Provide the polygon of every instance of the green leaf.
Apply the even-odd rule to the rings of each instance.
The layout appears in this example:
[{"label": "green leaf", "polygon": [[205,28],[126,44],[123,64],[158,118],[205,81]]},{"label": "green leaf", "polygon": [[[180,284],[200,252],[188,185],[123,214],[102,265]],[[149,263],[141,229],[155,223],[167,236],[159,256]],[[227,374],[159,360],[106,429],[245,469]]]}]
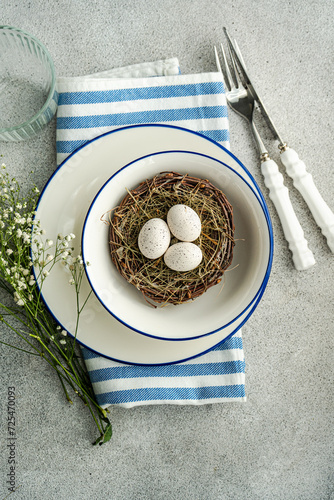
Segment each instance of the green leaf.
[{"label": "green leaf", "polygon": [[100,443],[100,445],[107,442],[111,439],[112,435],[112,426],[110,422],[109,420],[109,422],[105,429],[104,434],[104,438],[102,443]]},{"label": "green leaf", "polygon": [[112,435],[112,427],[111,423],[108,418],[103,418],[103,419],[107,424],[105,428],[104,429],[103,434],[100,435],[93,444],[94,445],[95,445],[99,444],[100,446],[107,442],[111,439]]}]

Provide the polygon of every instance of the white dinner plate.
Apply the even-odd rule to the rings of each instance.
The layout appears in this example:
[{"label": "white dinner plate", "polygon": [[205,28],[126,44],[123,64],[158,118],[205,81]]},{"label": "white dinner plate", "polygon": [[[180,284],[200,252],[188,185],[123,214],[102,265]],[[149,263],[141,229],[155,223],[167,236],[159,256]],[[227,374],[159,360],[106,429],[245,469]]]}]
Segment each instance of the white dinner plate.
[{"label": "white dinner plate", "polygon": [[[77,237],[74,241],[74,253],[80,253],[81,236],[84,221],[91,202],[98,191],[112,174],[126,164],[139,157],[162,150],[185,149],[213,156],[222,161],[226,161],[253,186],[266,211],[266,205],[260,190],[250,174],[232,154],[215,142],[189,130],[166,125],[138,125],[115,130],[90,141],[67,158],[58,168],[52,176],[41,194],[37,208],[36,218],[46,232],[45,237],[55,241],[59,233],[65,234],[74,233]],[[208,336],[195,339],[172,342],[141,335],[126,327],[116,320],[100,303],[92,293],[80,317],[77,339],[81,344],[102,355],[121,362],[139,364],[165,364],[179,362],[202,354],[229,337],[239,329],[254,311],[264,291],[264,285],[248,310],[233,324]],[[76,297],[74,287],[69,284],[69,276],[60,264],[55,266],[43,285],[42,296],[51,313],[62,327],[73,335],[75,331],[76,321]],[[91,289],[85,276],[81,290],[81,298],[85,298]],[[269,277],[271,262],[267,269]]]}]

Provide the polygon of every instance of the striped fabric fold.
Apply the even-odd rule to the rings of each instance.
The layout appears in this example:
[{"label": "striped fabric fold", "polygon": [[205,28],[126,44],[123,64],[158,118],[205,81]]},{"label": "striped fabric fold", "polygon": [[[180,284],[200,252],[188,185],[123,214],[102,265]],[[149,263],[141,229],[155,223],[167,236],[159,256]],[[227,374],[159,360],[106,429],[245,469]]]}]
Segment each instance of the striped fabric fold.
[{"label": "striped fabric fold", "polygon": [[243,350],[241,330],[233,336],[207,353],[194,359],[185,362],[159,366],[128,365],[109,360],[83,347],[82,351],[98,403],[103,407],[118,405],[129,408],[135,406],[146,404],[180,404],[199,405],[203,404],[245,400],[245,362]]},{"label": "striped fabric fold", "polygon": [[[59,103],[57,117],[57,164],[63,162],[67,156],[90,140],[106,132],[128,125],[154,123],[174,125],[199,132],[229,149],[229,134],[227,108],[222,79],[219,73],[181,75],[177,58],[173,58],[119,68],[82,77],[58,78]],[[235,401],[245,401],[245,363],[241,329],[234,336],[197,358],[183,362],[159,366],[132,365],[113,361],[85,348],[81,348],[98,403],[105,408],[113,404],[127,408],[149,404],[174,404],[197,405]]]},{"label": "striped fabric fold", "polygon": [[154,124],[159,123],[174,125],[200,132],[229,148],[229,137],[227,108],[222,79],[219,72],[188,75],[180,75],[177,58],[145,64],[143,68],[144,76],[140,76],[140,64],[124,68],[123,78],[121,69],[114,70],[84,77],[59,78],[57,82],[59,97],[57,116],[57,163],[59,164],[70,154],[86,142],[104,133],[124,126],[150,123]]}]

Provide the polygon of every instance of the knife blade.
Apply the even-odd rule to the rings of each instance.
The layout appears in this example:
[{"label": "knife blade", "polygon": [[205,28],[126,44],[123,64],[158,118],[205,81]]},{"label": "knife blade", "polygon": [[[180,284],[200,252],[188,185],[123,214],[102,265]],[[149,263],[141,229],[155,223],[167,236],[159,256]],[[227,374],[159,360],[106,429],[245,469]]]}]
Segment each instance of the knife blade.
[{"label": "knife blade", "polygon": [[265,106],[263,102],[256,91],[247,71],[241,52],[235,40],[233,43],[232,40],[224,26],[223,30],[227,39],[229,47],[237,64],[237,69],[239,73],[243,80],[243,83],[248,89],[257,103],[264,118],[272,132],[274,136],[280,143],[279,147],[283,147],[286,145],[279,133]]}]

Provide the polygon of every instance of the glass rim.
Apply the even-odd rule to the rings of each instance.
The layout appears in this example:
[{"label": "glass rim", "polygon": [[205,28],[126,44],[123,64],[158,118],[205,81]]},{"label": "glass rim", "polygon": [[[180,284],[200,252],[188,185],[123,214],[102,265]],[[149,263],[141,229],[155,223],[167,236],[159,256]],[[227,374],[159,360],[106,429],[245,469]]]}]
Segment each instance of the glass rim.
[{"label": "glass rim", "polygon": [[10,127],[0,128],[0,134],[2,133],[16,131],[30,125],[38,120],[39,118],[45,111],[49,106],[49,105],[52,100],[56,90],[56,75],[53,60],[50,53],[43,43],[35,36],[24,30],[23,29],[8,25],[0,25],[0,31],[16,31],[17,33],[25,35],[32,39],[42,50],[45,54],[49,63],[51,71],[51,85],[50,90],[43,106],[29,119],[16,125]]}]

